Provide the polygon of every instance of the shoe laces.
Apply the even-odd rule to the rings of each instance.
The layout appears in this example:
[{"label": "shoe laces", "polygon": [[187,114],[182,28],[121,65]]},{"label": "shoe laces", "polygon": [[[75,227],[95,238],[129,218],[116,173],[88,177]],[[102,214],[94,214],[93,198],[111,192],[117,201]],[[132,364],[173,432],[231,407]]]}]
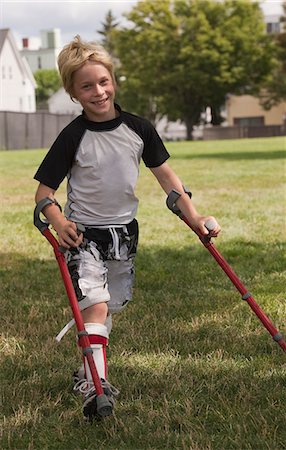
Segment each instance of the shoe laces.
[{"label": "shoe laces", "polygon": [[102,379],[101,381],[103,389],[104,390],[108,391],[109,395],[111,395],[116,398],[119,396],[120,391],[112,385],[107,381]]},{"label": "shoe laces", "polygon": [[[78,391],[79,392],[85,396],[88,396],[95,391],[94,383],[91,381],[86,380],[88,379],[79,379],[75,384],[73,388],[74,391]],[[116,399],[119,395],[120,391],[112,385],[107,381],[103,379],[101,379],[101,381],[102,387],[106,395],[115,397]]]},{"label": "shoe laces", "polygon": [[95,391],[94,384],[92,381],[89,381],[85,379],[79,379],[75,384],[73,388],[74,391],[77,391],[86,396]]}]

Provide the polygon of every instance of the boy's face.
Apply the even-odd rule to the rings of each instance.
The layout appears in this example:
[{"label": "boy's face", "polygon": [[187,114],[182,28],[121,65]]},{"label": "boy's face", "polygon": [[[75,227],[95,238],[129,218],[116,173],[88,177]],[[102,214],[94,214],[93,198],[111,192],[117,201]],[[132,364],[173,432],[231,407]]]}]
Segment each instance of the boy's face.
[{"label": "boy's face", "polygon": [[72,96],[79,101],[83,108],[88,119],[92,121],[101,122],[111,120],[115,118],[116,114],[114,106],[115,90],[112,78],[108,70],[101,64],[91,61],[87,61],[84,65],[73,74],[73,91]]}]

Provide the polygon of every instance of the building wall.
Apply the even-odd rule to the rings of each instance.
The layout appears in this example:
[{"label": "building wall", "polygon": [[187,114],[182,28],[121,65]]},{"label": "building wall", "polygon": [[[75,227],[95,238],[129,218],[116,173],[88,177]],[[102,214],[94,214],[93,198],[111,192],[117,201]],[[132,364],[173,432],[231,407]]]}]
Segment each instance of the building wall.
[{"label": "building wall", "polygon": [[57,92],[52,95],[48,101],[48,108],[50,113],[55,114],[67,114],[78,115],[82,113],[82,106],[78,103],[72,101],[69,96],[64,89],[65,88],[60,88]]},{"label": "building wall", "polygon": [[40,69],[45,69],[49,70],[58,68],[57,62],[57,58],[61,49],[61,34],[59,29],[53,29],[49,30],[41,30],[41,47],[37,49],[30,48],[30,42],[29,38],[23,38],[23,48],[20,55],[25,56],[33,73]]},{"label": "building wall", "polygon": [[60,29],[56,28],[48,30],[42,30],[41,33],[41,38],[42,48],[53,48],[53,49],[62,47],[61,46],[61,33]]},{"label": "building wall", "polygon": [[235,120],[236,118],[240,119],[245,118],[263,117],[264,121],[264,125],[281,125],[285,122],[286,116],[286,102],[281,102],[279,105],[275,106],[268,111],[264,110],[260,105],[258,99],[249,95],[244,95],[240,96],[230,96],[226,102],[227,118],[228,125],[231,126],[235,125]]},{"label": "building wall", "polygon": [[57,58],[60,50],[54,49],[41,49],[35,50],[23,49],[21,51],[21,55],[26,57],[26,58],[33,73],[40,69],[57,69]]},{"label": "building wall", "polygon": [[16,57],[13,49],[8,39],[6,39],[3,45],[1,56],[2,62],[0,101],[0,110],[5,111],[35,112],[36,108],[35,99],[35,90],[29,78],[23,73]]}]

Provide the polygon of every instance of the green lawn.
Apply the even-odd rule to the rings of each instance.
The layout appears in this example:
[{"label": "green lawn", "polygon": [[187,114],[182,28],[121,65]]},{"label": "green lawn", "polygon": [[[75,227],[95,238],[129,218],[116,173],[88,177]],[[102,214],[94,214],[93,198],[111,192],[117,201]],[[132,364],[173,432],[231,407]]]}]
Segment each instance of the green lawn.
[{"label": "green lawn", "polygon": [[[275,342],[211,256],[191,230],[165,207],[165,195],[148,169],[142,164],[138,186],[140,238],[137,260],[137,274],[133,303],[115,319],[108,352],[110,381],[121,390],[121,394],[113,416],[94,424],[86,423],[81,413],[81,399],[73,395],[71,374],[79,363],[73,330],[57,345],[54,336],[70,318],[71,313],[51,247],[32,224],[36,184],[33,174],[45,154],[44,150],[0,152],[1,206],[1,300],[0,304],[1,338],[1,417],[2,441],[0,447],[5,449],[136,450],[178,449],[191,450],[277,450],[286,449],[286,355]],[[277,328],[286,335],[285,266],[286,197],[285,182],[285,138],[225,141],[169,143],[170,164],[193,193],[193,200],[200,213],[215,215],[222,227],[222,232],[215,244]],[[64,185],[56,197],[64,204]]]}]

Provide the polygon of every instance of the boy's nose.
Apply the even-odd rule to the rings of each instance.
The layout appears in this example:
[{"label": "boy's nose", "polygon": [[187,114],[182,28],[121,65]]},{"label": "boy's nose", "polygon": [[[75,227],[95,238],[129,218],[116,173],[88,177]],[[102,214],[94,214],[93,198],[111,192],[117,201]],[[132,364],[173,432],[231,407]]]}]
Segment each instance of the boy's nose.
[{"label": "boy's nose", "polygon": [[104,89],[103,87],[99,85],[95,85],[94,91],[95,95],[100,96],[104,93]]}]

